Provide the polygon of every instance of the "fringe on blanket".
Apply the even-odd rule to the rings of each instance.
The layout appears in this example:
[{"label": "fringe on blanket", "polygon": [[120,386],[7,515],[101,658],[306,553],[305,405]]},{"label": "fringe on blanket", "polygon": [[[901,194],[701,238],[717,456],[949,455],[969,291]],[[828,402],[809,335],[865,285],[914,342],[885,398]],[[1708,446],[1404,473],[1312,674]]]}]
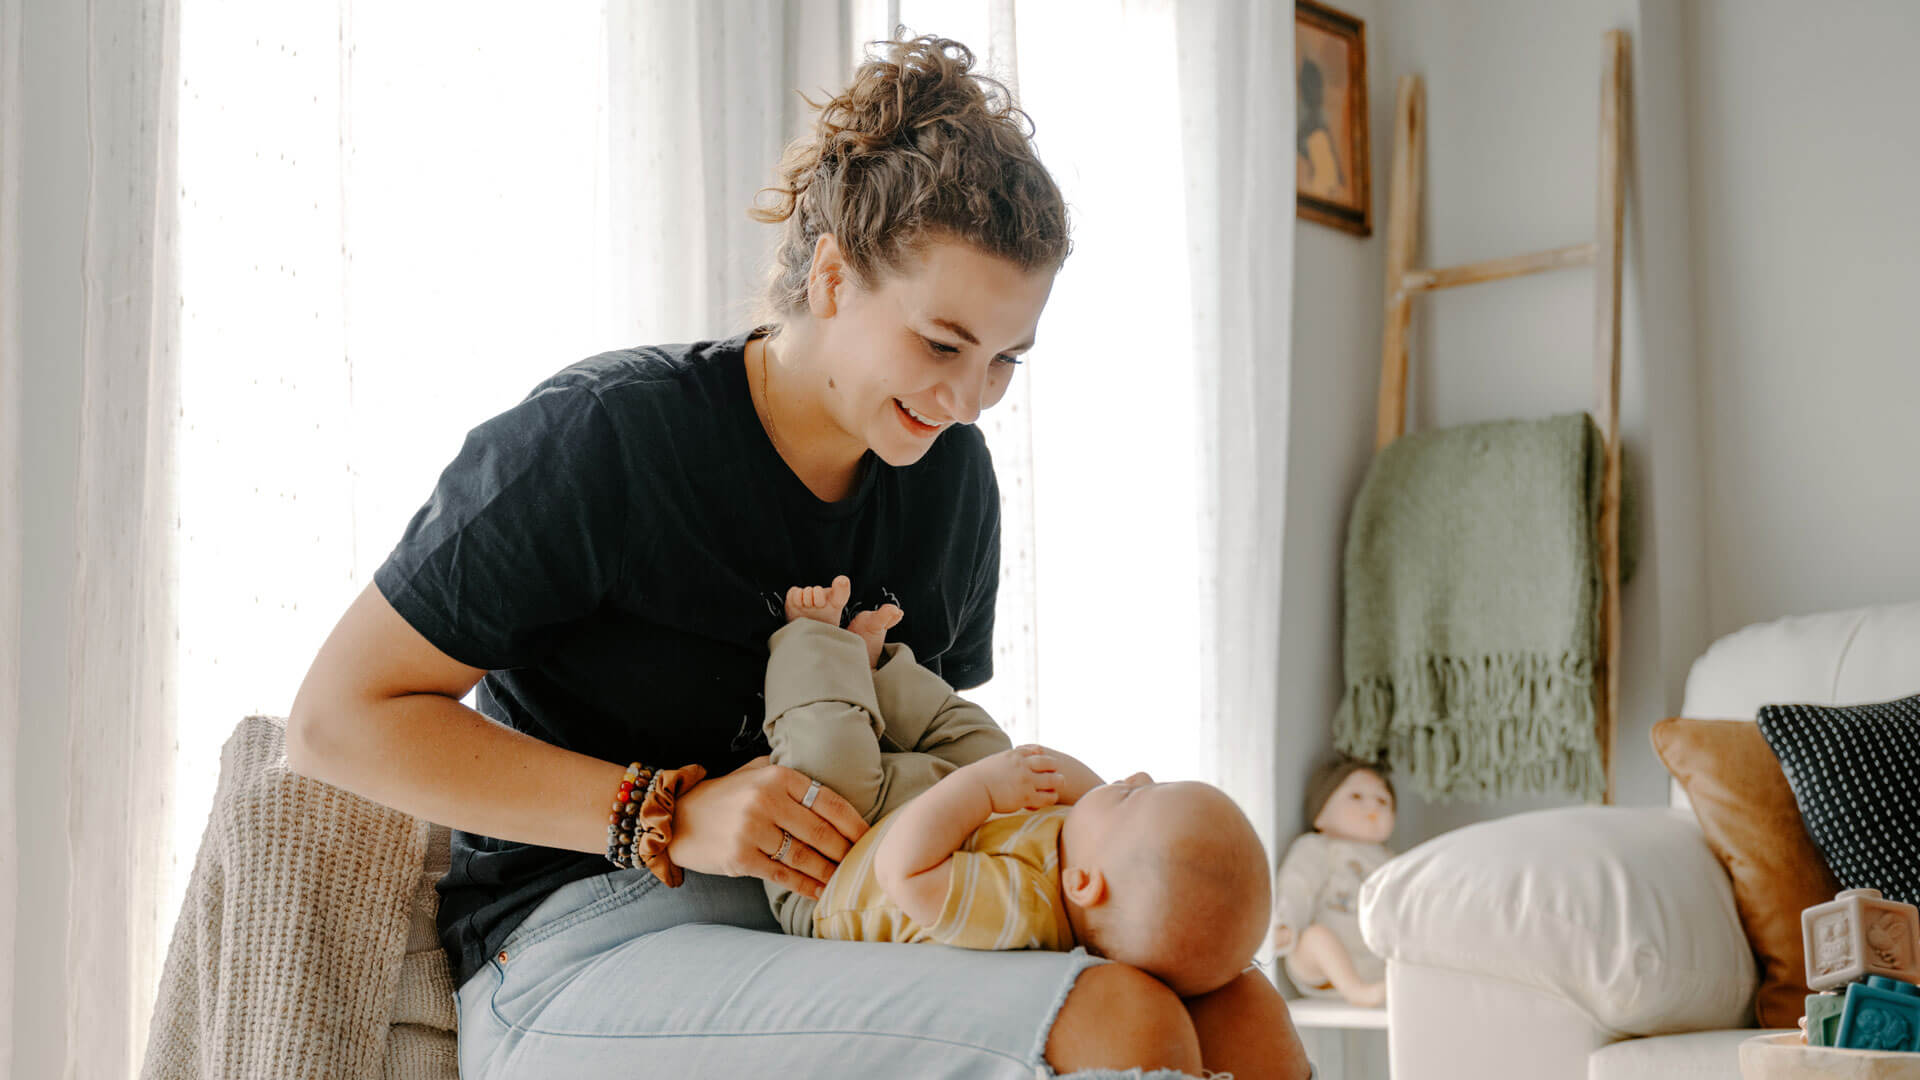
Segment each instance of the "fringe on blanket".
[{"label": "fringe on blanket", "polygon": [[1592,662],[1582,657],[1514,653],[1467,657],[1418,655],[1396,662],[1390,675],[1361,680],[1347,686],[1334,727],[1336,749],[1369,762],[1392,761],[1397,783],[1404,777],[1422,797],[1437,801],[1496,799],[1521,794],[1570,793],[1594,802],[1604,797],[1605,775],[1598,738]]}]

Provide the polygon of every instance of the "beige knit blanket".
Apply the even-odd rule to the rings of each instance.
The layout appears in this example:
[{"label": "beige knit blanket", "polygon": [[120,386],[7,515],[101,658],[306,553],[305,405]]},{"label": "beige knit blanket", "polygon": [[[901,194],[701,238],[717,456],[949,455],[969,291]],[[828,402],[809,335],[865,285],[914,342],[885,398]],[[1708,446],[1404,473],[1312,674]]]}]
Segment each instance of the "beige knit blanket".
[{"label": "beige knit blanket", "polygon": [[284,719],[250,715],[224,744],[215,798],[163,968],[141,1080],[250,1080],[286,1077],[435,1080],[453,1077],[453,989],[439,946],[409,950],[409,929],[422,897],[430,824],[287,769]]}]

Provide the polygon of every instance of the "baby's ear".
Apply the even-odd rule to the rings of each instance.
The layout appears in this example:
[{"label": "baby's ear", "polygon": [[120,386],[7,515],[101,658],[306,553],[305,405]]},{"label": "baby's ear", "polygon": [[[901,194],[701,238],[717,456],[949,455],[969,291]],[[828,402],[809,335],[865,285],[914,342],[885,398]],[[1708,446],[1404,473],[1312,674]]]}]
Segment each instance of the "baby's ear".
[{"label": "baby's ear", "polygon": [[1073,867],[1063,870],[1061,877],[1062,888],[1068,899],[1084,908],[1096,907],[1108,898],[1107,884],[1101,871],[1084,867]]}]

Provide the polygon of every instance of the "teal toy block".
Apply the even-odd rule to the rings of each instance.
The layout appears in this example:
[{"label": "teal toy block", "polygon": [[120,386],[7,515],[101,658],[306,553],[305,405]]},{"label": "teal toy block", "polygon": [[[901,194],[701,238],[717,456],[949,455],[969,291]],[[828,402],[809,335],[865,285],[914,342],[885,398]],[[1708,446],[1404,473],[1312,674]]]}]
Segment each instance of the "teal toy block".
[{"label": "teal toy block", "polygon": [[1920,986],[1882,976],[1873,976],[1863,983],[1854,983],[1848,987],[1837,1042],[1840,1048],[1905,1052],[1920,1052]]},{"label": "teal toy block", "polygon": [[1843,1015],[1846,998],[1838,993],[1827,992],[1807,995],[1805,1005],[1807,1043],[1814,1046],[1833,1047],[1837,1045],[1838,1027]]}]

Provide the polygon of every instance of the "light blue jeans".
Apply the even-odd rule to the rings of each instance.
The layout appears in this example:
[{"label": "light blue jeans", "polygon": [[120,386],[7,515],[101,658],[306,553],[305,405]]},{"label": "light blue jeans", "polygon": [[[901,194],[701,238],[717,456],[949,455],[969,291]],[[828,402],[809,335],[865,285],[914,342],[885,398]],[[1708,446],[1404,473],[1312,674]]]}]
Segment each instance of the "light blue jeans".
[{"label": "light blue jeans", "polygon": [[[668,890],[642,867],[575,881],[553,892],[513,931],[493,959],[458,989],[458,1058],[462,1080],[600,1076],[840,1078],[876,1077],[1047,1078],[1055,1075],[1042,1056],[1053,1020],[1080,972],[1102,961],[1082,951],[983,952],[940,946],[827,941],[779,934],[759,880],[686,873],[682,886]],[[1184,1078],[1182,1073],[1098,1070],[1070,1074],[1077,1078]]]}]

